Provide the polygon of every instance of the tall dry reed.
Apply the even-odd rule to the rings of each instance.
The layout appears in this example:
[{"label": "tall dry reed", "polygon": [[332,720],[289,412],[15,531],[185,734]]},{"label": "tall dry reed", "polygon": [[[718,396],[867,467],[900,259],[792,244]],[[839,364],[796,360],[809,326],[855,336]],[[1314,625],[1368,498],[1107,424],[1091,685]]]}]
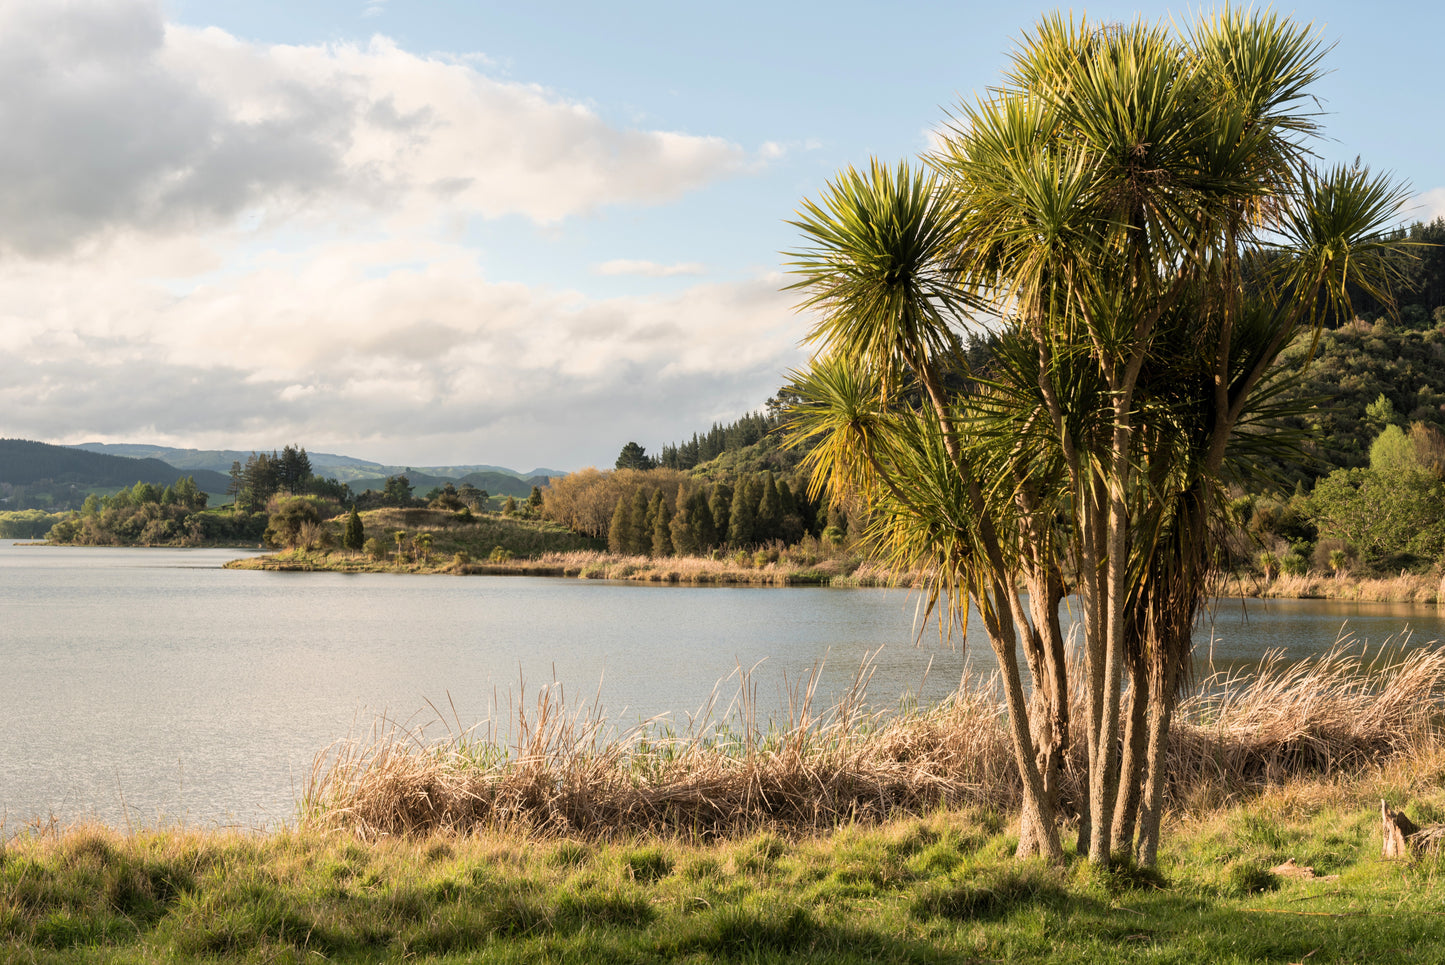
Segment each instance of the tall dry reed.
[{"label": "tall dry reed", "polygon": [[[1006,734],[997,680],[977,679],[934,708],[887,714],[867,711],[863,700],[870,672],[866,663],[842,700],[822,714],[813,709],[817,672],[795,690],[783,720],[759,723],[750,674],[739,673],[738,698],[718,717],[715,699],[677,731],[668,720],[650,720],[620,733],[611,730],[595,705],[569,712],[556,688],[545,688],[512,715],[512,738],[505,743],[470,732],[431,742],[414,730],[392,727],[366,741],[342,743],[318,758],[302,801],[303,826],[347,830],[368,837],[496,828],[535,834],[622,835],[661,833],[703,838],[769,829],[804,831],[963,804],[1011,811],[1021,794]],[[1416,651],[1400,662],[1366,661],[1344,642],[1322,657],[1290,665],[1273,653],[1255,673],[1208,677],[1183,700],[1177,712],[1167,765],[1170,807],[1187,807],[1249,795],[1301,775],[1347,775],[1413,755],[1442,750],[1440,722],[1445,705],[1445,652]],[[1078,733],[1064,797],[1078,799],[1084,741]],[[1074,720],[1085,719],[1076,694]]]}]

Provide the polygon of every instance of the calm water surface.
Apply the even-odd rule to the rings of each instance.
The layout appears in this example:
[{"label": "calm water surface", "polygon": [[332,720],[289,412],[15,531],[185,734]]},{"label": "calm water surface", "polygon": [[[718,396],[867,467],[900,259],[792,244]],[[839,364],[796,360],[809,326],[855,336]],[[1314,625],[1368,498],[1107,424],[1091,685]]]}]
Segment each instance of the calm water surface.
[{"label": "calm water surface", "polygon": [[[430,737],[509,713],[508,706],[555,681],[572,707],[595,704],[619,727],[662,713],[684,721],[716,695],[719,716],[737,693],[736,669],[750,667],[762,717],[784,710],[789,689],[820,665],[819,705],[847,689],[864,658],[873,653],[870,695],[875,706],[892,706],[905,695],[936,702],[955,688],[969,658],[986,670],[992,655],[974,628],[964,651],[940,643],[936,629],[920,627],[916,596],[898,590],[686,588],[535,578],[270,573],[219,569],[238,551],[31,547],[0,541],[0,816],[11,829],[35,817],[95,817],[116,825],[178,821],[251,827],[287,821],[315,755],[340,737],[366,735],[379,718],[424,728]],[[1415,646],[1445,637],[1445,619],[1437,609],[1288,602],[1221,603],[1213,625],[1215,663],[1248,663],[1266,647],[1284,647],[1295,657],[1328,648],[1344,626],[1374,645],[1411,627]],[[1210,629],[1199,633],[1201,655],[1210,651]]]}]

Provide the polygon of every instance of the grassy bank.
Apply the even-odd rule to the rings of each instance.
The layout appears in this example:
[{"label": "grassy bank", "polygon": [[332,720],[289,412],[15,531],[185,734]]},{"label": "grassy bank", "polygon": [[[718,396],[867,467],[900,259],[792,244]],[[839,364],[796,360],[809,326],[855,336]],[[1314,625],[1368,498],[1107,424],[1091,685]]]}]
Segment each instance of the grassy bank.
[{"label": "grassy bank", "polygon": [[[1418,779],[1385,773],[1355,784],[1298,784],[1179,823],[1165,842],[1158,873],[1092,871],[1080,861],[1056,869],[1012,859],[1013,831],[997,812],[961,808],[799,837],[762,833],[704,843],[646,836],[604,842],[569,836],[533,839],[488,832],[466,837],[436,834],[362,843],[347,836],[294,830],[261,836],[170,829],[122,835],[96,827],[20,837],[0,850],[0,960],[20,962],[607,962],[1321,962],[1420,962],[1445,960],[1445,865],[1433,854],[1411,863],[1381,859],[1376,790],[1417,789]],[[1412,798],[1416,818],[1445,815],[1437,778],[1433,791]],[[1313,870],[1311,879],[1273,870],[1290,861]]]},{"label": "grassy bank", "polygon": [[[251,569],[359,572],[400,572],[423,573],[467,572],[472,563],[496,555],[528,560],[549,554],[596,550],[597,542],[551,522],[493,513],[480,513],[466,517],[448,511],[386,508],[361,513],[366,538],[376,540],[377,553],[351,552],[335,549],[293,549],[229,563],[230,568]],[[327,521],[337,545],[346,516]],[[416,540],[425,533],[429,543]]]},{"label": "grassy bank", "polygon": [[579,578],[694,585],[823,586],[913,586],[916,580],[914,573],[900,576],[847,552],[825,557],[774,550],[707,557],[665,557],[625,556],[601,552],[550,553],[533,560],[513,560],[502,563],[477,563],[467,567],[467,571],[494,574],[521,573]]},{"label": "grassy bank", "polygon": [[1314,574],[1300,575],[1282,574],[1269,581],[1256,575],[1233,578],[1225,582],[1220,596],[1241,597],[1338,600],[1364,602],[1387,602],[1429,604],[1445,604],[1445,576],[1434,574],[1402,574],[1389,577],[1357,577],[1349,574],[1329,575]]},{"label": "grassy bank", "polygon": [[[922,585],[922,573],[896,573],[870,561],[858,546],[829,544],[809,536],[795,546],[774,545],[758,549],[685,557],[628,556],[605,552],[600,542],[546,521],[488,512],[464,519],[451,512],[423,509],[382,509],[362,514],[367,537],[377,539],[379,553],[293,549],[227,564],[235,568],[315,571],[554,576],[689,585],[825,586],[861,587]],[[1222,597],[1317,599],[1428,604],[1445,602],[1445,577],[1407,573],[1391,577],[1341,575],[1280,575],[1269,581],[1252,573],[1222,580],[1215,592]],[[328,522],[339,538],[344,516]],[[425,534],[431,545],[419,546],[418,537]]]},{"label": "grassy bank", "polygon": [[[339,746],[318,761],[302,802],[304,826],[374,839],[442,830],[457,833],[498,830],[534,835],[566,834],[599,837],[659,833],[692,838],[726,837],[763,831],[797,834],[945,808],[974,807],[1008,814],[1017,809],[1021,793],[1004,724],[1005,714],[996,680],[981,680],[936,707],[895,712],[869,711],[862,694],[869,670],[863,667],[852,690],[830,709],[814,710],[811,680],[798,683],[788,701],[789,717],[759,724],[749,702],[753,687],[745,673],[738,683],[738,697],[720,718],[706,708],[685,727],[647,721],[619,733],[587,709],[565,708],[551,688],[518,702],[514,720],[488,724],[493,734],[505,727],[505,740],[479,739],[475,730],[436,744],[402,731]],[[1175,814],[1202,813],[1300,778],[1351,779],[1400,761],[1445,759],[1445,651],[1380,654],[1367,663],[1359,653],[1338,647],[1324,656],[1290,665],[1270,659],[1255,673],[1206,678],[1179,703],[1166,764],[1166,803]],[[1072,756],[1065,764],[1064,798],[1083,800],[1084,696],[1074,693]]]},{"label": "grassy bank", "polygon": [[860,689],[815,717],[803,685],[790,720],[757,725],[744,703],[730,726],[704,723],[681,735],[645,725],[619,735],[543,691],[518,712],[506,745],[459,736],[435,745],[396,733],[320,756],[295,828],[264,834],[165,829],[123,834],[97,827],[25,829],[0,845],[0,960],[34,962],[344,961],[644,962],[648,961],[1373,962],[1445,960],[1445,862],[1433,851],[1407,862],[1380,858],[1379,801],[1385,797],[1422,824],[1445,821],[1445,739],[1438,728],[1445,694],[1445,656],[1420,654],[1382,670],[1341,652],[1299,667],[1266,666],[1256,677],[1206,681],[1180,711],[1165,839],[1158,871],[1098,871],[1071,856],[1061,868],[1014,860],[1016,794],[993,692],[985,685],[935,711],[867,714]]}]

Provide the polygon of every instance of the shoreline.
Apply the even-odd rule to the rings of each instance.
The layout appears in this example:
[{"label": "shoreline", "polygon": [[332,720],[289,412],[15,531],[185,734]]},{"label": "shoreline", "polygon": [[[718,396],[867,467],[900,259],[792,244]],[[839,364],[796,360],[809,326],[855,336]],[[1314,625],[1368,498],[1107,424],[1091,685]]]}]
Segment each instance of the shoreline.
[{"label": "shoreline", "polygon": [[[761,564],[732,557],[716,559],[702,557],[662,558],[620,556],[603,552],[548,553],[535,558],[459,563],[438,558],[425,562],[375,561],[357,554],[286,551],[227,562],[227,568],[298,572],[364,572],[439,575],[537,576],[556,578],[595,579],[682,585],[787,586],[921,588],[925,582],[921,573],[897,574],[855,557],[836,557],[798,564],[784,559]],[[1283,575],[1269,582],[1253,576],[1232,576],[1219,582],[1211,596],[1217,598],[1327,600],[1345,602],[1445,605],[1445,580],[1430,575],[1403,574],[1395,577],[1305,576]]]},{"label": "shoreline", "polygon": [[1445,577],[1405,574],[1392,577],[1372,577],[1326,576],[1310,574],[1305,576],[1282,575],[1268,582],[1252,577],[1232,577],[1221,582],[1217,596],[1259,599],[1291,599],[1370,603],[1396,603],[1445,605]]},{"label": "shoreline", "polygon": [[917,574],[896,575],[880,567],[854,558],[830,558],[807,564],[780,560],[759,564],[734,558],[715,559],[698,557],[670,558],[630,557],[598,552],[548,553],[531,559],[459,561],[439,558],[424,561],[373,560],[359,554],[287,551],[228,562],[226,568],[297,572],[362,572],[437,575],[535,576],[589,580],[611,580],[676,585],[882,587],[914,588],[922,584]]}]

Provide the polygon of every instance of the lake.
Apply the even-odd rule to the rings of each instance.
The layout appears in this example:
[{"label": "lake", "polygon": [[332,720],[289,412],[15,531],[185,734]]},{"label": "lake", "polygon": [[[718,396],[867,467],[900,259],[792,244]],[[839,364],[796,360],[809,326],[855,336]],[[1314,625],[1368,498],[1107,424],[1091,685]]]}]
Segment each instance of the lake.
[{"label": "lake", "polygon": [[[871,589],[680,587],[540,578],[262,572],[220,569],[240,551],[38,547],[0,541],[0,815],[10,831],[31,819],[93,817],[118,826],[169,823],[262,827],[288,821],[315,756],[340,737],[365,737],[379,720],[422,727],[431,738],[496,717],[505,722],[521,693],[532,703],[540,687],[557,683],[569,707],[596,706],[619,728],[664,713],[683,723],[715,697],[719,717],[737,694],[738,668],[750,669],[760,715],[779,714],[813,669],[820,667],[817,706],[828,707],[871,655],[870,703],[889,708],[905,698],[934,703],[955,689],[969,662],[987,672],[993,657],[975,621],[967,640],[941,641],[936,626],[923,622],[916,593]],[[1294,658],[1326,650],[1346,626],[1359,641],[1377,645],[1411,627],[1416,647],[1445,637],[1445,614],[1433,607],[1286,601],[1222,601],[1197,638],[1199,656],[1231,668],[1255,662],[1265,648],[1282,647]]]}]

